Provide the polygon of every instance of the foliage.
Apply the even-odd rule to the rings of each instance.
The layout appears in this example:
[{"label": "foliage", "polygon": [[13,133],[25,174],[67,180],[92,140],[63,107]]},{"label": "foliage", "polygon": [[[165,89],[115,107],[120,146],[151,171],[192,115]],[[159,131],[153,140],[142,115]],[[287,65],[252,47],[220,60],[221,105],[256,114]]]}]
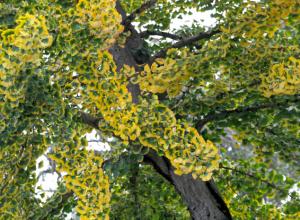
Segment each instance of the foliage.
[{"label": "foliage", "polygon": [[[131,218],[150,219],[190,219],[189,214],[186,207],[177,192],[169,184],[166,180],[162,177],[149,165],[138,165],[138,157],[134,154],[127,155],[123,155],[120,159],[118,164],[114,163],[105,165],[105,169],[107,172],[111,181],[112,200],[111,201],[111,219],[126,219]],[[131,171],[129,176],[127,170]]]},{"label": "foliage", "polygon": [[[300,213],[298,188],[299,174],[300,47],[300,2],[296,0],[270,0],[254,1],[231,0],[214,1],[160,0],[137,16],[137,29],[167,31],[173,19],[181,17],[194,11],[208,11],[214,9],[211,13],[218,20],[214,31],[193,42],[189,36],[206,29],[199,24],[177,31],[179,41],[187,39],[190,43],[175,45],[162,41],[153,47],[142,48],[155,58],[136,68],[126,65],[119,67],[109,49],[119,43],[126,47],[126,38],[130,38],[130,28],[122,26],[122,18],[116,8],[116,0],[42,0],[20,1],[8,0],[0,3],[0,195],[0,219],[63,219],[74,207],[81,219],[139,219],[143,210],[144,219],[188,219],[190,214],[172,186],[143,161],[150,149],[167,159],[177,175],[191,174],[196,179],[208,182],[213,176],[233,216],[237,219],[297,219]],[[44,202],[38,197],[35,189],[38,178],[35,173],[37,158],[44,154],[55,164],[55,170],[63,175],[57,192]],[[87,149],[87,136],[96,126],[101,136],[113,149],[105,154]],[[144,1],[119,1],[127,14],[134,13],[143,5]],[[133,95],[128,87],[137,84],[141,90],[138,103],[133,102]],[[157,58],[154,53],[166,49],[166,56]],[[92,125],[84,120],[86,115],[98,121]]]}]

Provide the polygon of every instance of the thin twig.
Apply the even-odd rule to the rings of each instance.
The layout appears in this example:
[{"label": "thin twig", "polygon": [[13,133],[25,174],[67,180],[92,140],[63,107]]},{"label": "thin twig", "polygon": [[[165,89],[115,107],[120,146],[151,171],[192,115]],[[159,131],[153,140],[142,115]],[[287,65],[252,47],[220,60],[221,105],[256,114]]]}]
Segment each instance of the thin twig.
[{"label": "thin twig", "polygon": [[220,163],[220,168],[232,171],[236,173],[240,173],[241,174],[255,179],[259,181],[263,182],[269,186],[276,189],[281,190],[280,188],[273,183],[270,182],[266,180],[261,179],[258,177],[254,175],[254,174],[239,170],[238,169],[224,166],[221,164]]},{"label": "thin twig", "polygon": [[126,17],[125,18],[122,22],[122,25],[127,26],[132,22],[135,18],[146,10],[150,8],[156,4],[157,0],[149,0],[149,1],[143,4],[137,9],[131,13],[131,14]]},{"label": "thin twig", "polygon": [[[223,166],[224,165],[220,164],[220,168],[223,169],[229,170],[236,173],[243,174],[241,175],[247,176],[256,180],[264,183],[270,187],[275,189],[279,191],[284,193],[285,191],[281,188],[276,185],[275,184],[268,181],[260,178],[255,175],[252,173],[247,172],[240,170],[239,170],[235,168]],[[288,194],[291,198],[295,199],[289,192]]]},{"label": "thin twig", "polygon": [[157,36],[161,36],[167,38],[169,38],[175,40],[181,40],[184,38],[182,37],[171,33],[160,31],[154,31],[148,30],[144,31],[138,34],[142,38],[148,38],[148,37],[153,35]]},{"label": "thin twig", "polygon": [[226,118],[230,116],[235,114],[239,114],[249,112],[255,112],[259,110],[266,109],[275,108],[273,109],[280,108],[285,108],[289,107],[286,105],[290,102],[296,103],[300,101],[300,96],[295,96],[297,97],[293,100],[287,100],[279,102],[273,102],[261,104],[260,105],[243,107],[232,110],[226,110],[215,113],[213,113],[206,115],[203,119],[199,120],[196,124],[196,128],[199,130],[201,130],[205,124],[211,121],[217,120],[221,120]]},{"label": "thin twig", "polygon": [[47,174],[56,172],[51,168],[49,168],[49,169],[41,171],[38,175],[37,178],[38,179],[42,176],[46,175]]},{"label": "thin twig", "polygon": [[103,140],[90,140],[87,142],[92,143],[103,143]]},{"label": "thin twig", "polygon": [[165,57],[168,50],[172,48],[181,48],[189,45],[200,40],[204,39],[208,39],[215,35],[216,34],[220,33],[220,30],[210,30],[212,31],[204,32],[200,33],[196,35],[190,37],[184,38],[168,47],[164,48],[157,53],[150,59],[150,63],[152,63],[155,59]]}]

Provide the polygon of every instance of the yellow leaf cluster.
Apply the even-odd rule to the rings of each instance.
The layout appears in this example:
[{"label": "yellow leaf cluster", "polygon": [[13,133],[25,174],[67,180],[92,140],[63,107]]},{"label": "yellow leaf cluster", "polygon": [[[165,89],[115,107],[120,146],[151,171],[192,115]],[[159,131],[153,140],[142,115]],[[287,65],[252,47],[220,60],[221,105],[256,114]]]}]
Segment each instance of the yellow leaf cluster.
[{"label": "yellow leaf cluster", "polygon": [[[1,36],[2,36],[1,50],[3,51],[1,57],[2,64],[5,69],[10,70],[19,70],[23,67],[25,63],[39,64],[41,57],[41,49],[48,47],[52,44],[52,37],[49,33],[46,26],[45,22],[45,18],[42,16],[36,16],[27,14],[18,18],[16,22],[17,26],[13,29],[8,29],[2,32]],[[16,62],[12,62],[15,58]]]},{"label": "yellow leaf cluster", "polygon": [[[149,100],[144,98],[137,104],[132,103],[132,99],[130,94],[126,87],[127,81],[125,74],[118,73],[112,57],[108,52],[99,52],[98,62],[94,64],[93,69],[96,79],[91,81],[88,85],[89,97],[100,111],[107,124],[99,125],[102,130],[107,130],[122,138],[127,144],[129,140],[138,140],[142,145],[163,153],[170,161],[178,175],[192,173],[194,178],[200,178],[204,180],[209,180],[214,170],[218,169],[218,164],[219,158],[217,148],[210,142],[203,139],[194,128],[192,128],[186,124],[182,124],[177,122],[174,114],[166,105],[160,104],[156,96]],[[132,69],[126,67],[127,71],[132,72]]]},{"label": "yellow leaf cluster", "polygon": [[[121,137],[124,140],[129,140],[127,139],[135,140],[140,133],[140,129],[137,124],[138,122],[137,111],[137,107],[132,104],[132,98],[126,87],[127,83],[126,79],[124,76],[117,73],[115,64],[114,64],[112,56],[107,52],[99,52],[99,56],[97,61],[92,69],[95,77],[96,77],[95,81],[89,81],[87,88],[89,95],[89,97],[96,106],[97,106],[106,122],[108,122],[111,127],[116,135]],[[105,130],[107,128],[103,127],[101,128]]]},{"label": "yellow leaf cluster", "polygon": [[114,0],[79,0],[76,6],[75,16],[77,17],[76,20],[79,24],[87,25],[91,35],[96,38],[98,38],[105,41],[107,45],[111,45],[115,40],[119,33],[123,31],[123,27],[120,24],[122,20],[121,15],[117,12],[115,7],[116,1]]},{"label": "yellow leaf cluster", "polygon": [[[188,67],[189,63],[188,60],[184,62],[183,61],[187,56],[186,50],[179,51],[175,49],[170,49],[168,52],[168,58],[164,59],[156,59],[154,63],[149,68],[149,65],[146,65],[136,81],[139,83],[141,90],[150,92],[155,94],[158,93],[162,93],[167,92],[169,97],[174,97],[180,93],[184,84],[192,75],[192,74]],[[182,62],[178,61],[179,59],[172,58],[172,54],[177,53],[175,52],[180,52],[180,59]]]},{"label": "yellow leaf cluster", "polygon": [[219,157],[218,150],[211,141],[206,141],[199,134],[195,128],[191,127],[187,124],[177,122],[174,113],[170,109],[154,100],[151,104],[144,101],[143,105],[144,111],[144,117],[151,120],[144,120],[141,124],[142,135],[138,138],[141,144],[160,152],[164,152],[164,155],[168,158],[175,169],[175,173],[179,175],[191,173],[194,178],[199,178],[205,181],[210,180],[213,172],[219,168]]},{"label": "yellow leaf cluster", "polygon": [[[186,56],[185,50],[181,51],[173,49],[168,52],[168,58],[164,59],[158,59],[150,66],[146,65],[141,73],[137,78],[133,77],[133,82],[139,84],[142,91],[154,93],[163,93],[167,92],[169,97],[174,97],[179,94],[190,79],[196,77],[204,94],[202,100],[206,97],[211,100],[219,94],[223,94],[242,86],[248,82],[254,81],[258,74],[261,74],[255,64],[271,57],[274,51],[282,57],[281,50],[295,50],[295,48],[282,48],[282,46],[266,40],[266,36],[273,38],[276,31],[281,28],[287,22],[289,14],[299,14],[299,1],[290,0],[286,1],[277,0],[263,4],[258,2],[248,1],[244,3],[243,11],[234,16],[229,14],[227,16],[229,21],[227,26],[222,26],[220,34],[213,37],[204,44],[199,55],[193,55]],[[212,68],[209,62],[220,63],[221,66]],[[234,49],[240,48],[238,53]],[[243,73],[243,76],[235,73]],[[233,40],[235,36],[238,40]],[[203,70],[206,72],[198,73]],[[217,78],[215,76],[219,74]],[[204,80],[201,80],[202,76]]]},{"label": "yellow leaf cluster", "polygon": [[299,14],[299,0],[273,0],[270,4],[260,3],[261,2],[248,1],[244,3],[244,11],[238,19],[234,18],[237,21],[228,24],[230,25],[221,27],[221,30],[225,33],[242,36],[246,38],[264,38],[266,33],[272,39],[277,30],[281,27],[282,23],[287,20],[289,14],[293,13],[295,14]]},{"label": "yellow leaf cluster", "polygon": [[288,61],[277,64],[275,64],[271,67],[269,72],[267,76],[263,75],[261,76],[262,80],[262,82],[260,86],[260,88],[263,93],[265,97],[269,97],[273,95],[292,95],[297,94],[300,90],[300,60],[293,57],[290,57]]},{"label": "yellow leaf cluster", "polygon": [[2,40],[0,44],[0,62],[1,60],[0,69],[0,85],[5,88],[3,91],[0,87],[0,94],[5,94],[5,99],[10,101],[13,103],[21,99],[23,94],[17,88],[13,88],[9,89],[14,83],[20,72],[28,66],[39,66],[41,62],[42,56],[42,49],[49,47],[52,43],[53,39],[49,33],[46,25],[46,21],[44,16],[35,16],[30,14],[26,14],[19,17],[16,21],[17,26],[13,29],[7,29],[1,33]]},{"label": "yellow leaf cluster", "polygon": [[82,219],[109,219],[109,204],[110,200],[109,181],[107,176],[105,176],[102,169],[103,159],[94,153],[83,149],[70,149],[67,147],[64,150],[59,148],[59,151],[49,156],[53,160],[57,163],[59,172],[65,172],[68,174],[63,177],[67,188],[75,193],[78,199],[76,210],[80,215]]}]

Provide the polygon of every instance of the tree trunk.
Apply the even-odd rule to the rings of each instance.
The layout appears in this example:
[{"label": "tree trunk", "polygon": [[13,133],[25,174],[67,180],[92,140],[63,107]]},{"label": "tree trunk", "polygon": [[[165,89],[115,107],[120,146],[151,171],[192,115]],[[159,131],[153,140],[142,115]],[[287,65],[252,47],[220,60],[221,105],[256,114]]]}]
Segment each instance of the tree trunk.
[{"label": "tree trunk", "polygon": [[193,179],[191,175],[185,175],[179,176],[174,174],[173,170],[170,170],[171,176],[175,187],[182,197],[186,203],[193,219],[197,220],[214,219],[231,219],[229,211],[226,205],[222,199],[212,186],[213,182],[212,180],[207,182],[202,181]]},{"label": "tree trunk", "polygon": [[[170,163],[166,158],[158,156],[156,152],[151,150],[145,157],[145,161],[151,162],[155,169],[171,183],[172,183],[180,194],[187,205],[193,219],[198,220],[208,220],[213,219],[220,220],[231,219],[230,213],[225,203],[221,197],[212,181],[205,182],[200,180],[194,180],[191,175],[184,175],[180,176],[176,175]],[[128,39],[124,48],[122,48],[116,45],[111,48],[110,52],[113,56],[119,71],[124,64],[135,67],[138,72],[139,67],[131,51],[141,48],[143,41],[139,36],[135,29],[129,24],[126,28],[131,32],[131,36]],[[129,82],[128,89],[132,93],[133,102],[137,104],[140,93],[138,85],[134,85]],[[125,14],[118,1],[116,8],[124,19]]]},{"label": "tree trunk", "polygon": [[219,220],[232,219],[229,210],[218,191],[213,181],[213,180],[205,182],[199,179],[195,180],[191,174],[187,175],[183,175],[179,176],[174,173],[174,170],[167,158],[158,156],[156,152],[151,149],[145,157],[145,162],[150,162],[158,172],[170,182],[176,189],[182,197],[187,205],[192,218],[192,219],[197,220],[210,220],[214,219]]}]

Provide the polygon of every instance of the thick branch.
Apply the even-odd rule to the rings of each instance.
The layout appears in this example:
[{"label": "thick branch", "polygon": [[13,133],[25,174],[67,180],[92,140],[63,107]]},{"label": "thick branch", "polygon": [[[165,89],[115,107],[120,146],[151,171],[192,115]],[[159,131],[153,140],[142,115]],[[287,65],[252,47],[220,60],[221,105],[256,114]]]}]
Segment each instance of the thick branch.
[{"label": "thick branch", "polygon": [[151,62],[150,63],[154,61],[156,58],[160,58],[165,57],[168,50],[172,48],[179,48],[190,45],[191,44],[200,40],[204,39],[208,39],[215,35],[216,34],[220,33],[220,30],[212,30],[212,31],[200,33],[196,35],[189,37],[183,39],[177,42],[172,45],[161,50],[151,58]]},{"label": "thick branch", "polygon": [[183,37],[170,33],[166,32],[158,31],[145,30],[147,31],[144,31],[138,34],[142,38],[148,38],[150,36],[154,35],[163,37],[168,38],[175,40],[182,40],[183,38]]},{"label": "thick branch", "polygon": [[98,128],[99,121],[103,118],[97,118],[89,114],[84,112],[80,112],[80,117],[82,122],[87,125],[93,127],[94,129],[98,129],[99,127]]},{"label": "thick branch", "polygon": [[141,5],[140,8],[139,8],[134,11],[129,15],[123,19],[122,23],[124,26],[128,26],[135,18],[146,10],[150,8],[156,4],[157,0],[149,0],[149,1]]},{"label": "thick branch", "polygon": [[149,162],[159,174],[160,174],[167,180],[172,184],[173,184],[172,181],[169,171],[169,166],[167,160],[163,157],[158,156],[158,155],[154,150],[150,149],[148,153],[144,157],[144,162]]},{"label": "thick branch", "polygon": [[199,130],[201,130],[205,124],[211,121],[224,119],[233,115],[239,114],[252,112],[256,112],[260,110],[274,108],[274,109],[279,108],[286,108],[288,107],[287,104],[292,101],[294,103],[296,103],[300,101],[300,96],[295,96],[297,97],[293,100],[287,100],[280,102],[274,102],[266,103],[254,106],[243,107],[232,110],[227,110],[215,113],[213,113],[206,115],[203,119],[199,120],[196,124],[196,128]]}]

